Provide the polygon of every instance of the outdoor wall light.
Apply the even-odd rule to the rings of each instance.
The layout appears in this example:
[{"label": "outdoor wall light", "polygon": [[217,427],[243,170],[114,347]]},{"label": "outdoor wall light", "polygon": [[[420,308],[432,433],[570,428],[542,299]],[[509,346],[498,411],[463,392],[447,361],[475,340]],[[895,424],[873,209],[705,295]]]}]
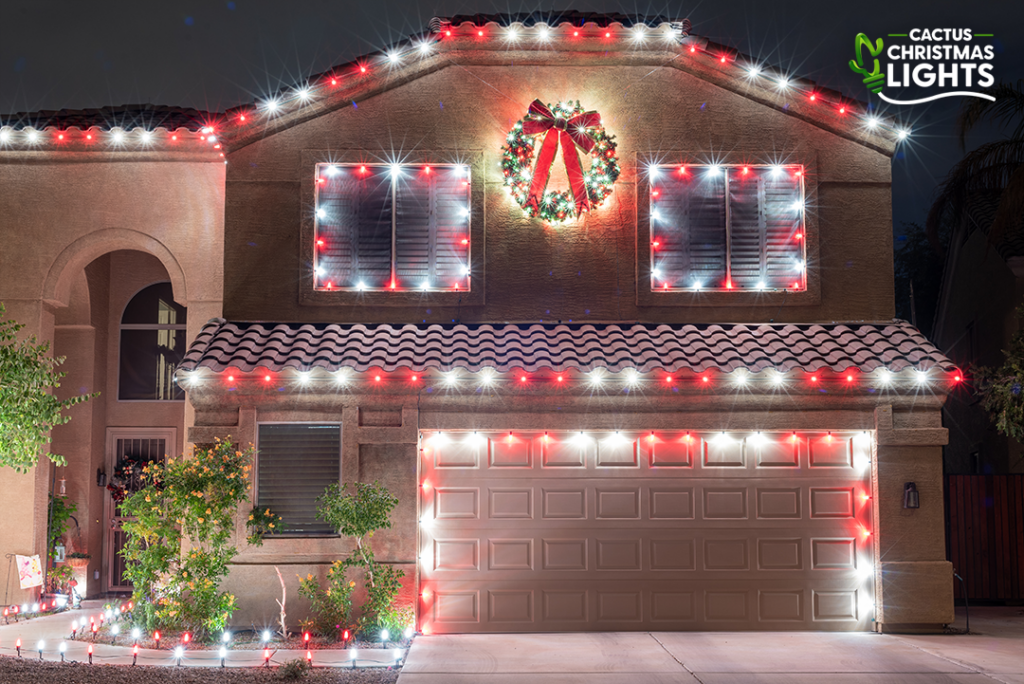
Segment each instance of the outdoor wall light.
[{"label": "outdoor wall light", "polygon": [[907,482],[904,486],[904,490],[903,509],[918,509],[920,506],[920,496],[915,482]]}]

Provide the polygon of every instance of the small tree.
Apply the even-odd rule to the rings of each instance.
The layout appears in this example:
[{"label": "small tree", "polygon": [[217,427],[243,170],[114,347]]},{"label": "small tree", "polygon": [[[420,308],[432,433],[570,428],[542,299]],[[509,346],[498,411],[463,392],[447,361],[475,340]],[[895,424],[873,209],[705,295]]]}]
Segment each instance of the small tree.
[{"label": "small tree", "polygon": [[[128,538],[123,554],[126,561],[126,575],[133,584],[136,609],[147,628],[180,629],[191,630],[199,640],[222,630],[236,607],[234,595],[220,591],[220,585],[228,571],[228,565],[238,551],[232,540],[235,516],[252,488],[247,481],[255,450],[238,451],[228,442],[218,440],[211,449],[195,449],[191,457],[168,461],[166,465],[152,461],[143,467],[143,487],[124,501],[122,511],[136,519],[123,524]],[[264,533],[280,530],[280,520],[266,508],[260,516],[250,515],[248,543],[260,545]]]},{"label": "small tree", "polygon": [[400,580],[404,575],[404,571],[376,562],[369,540],[377,530],[391,528],[390,514],[399,501],[384,486],[374,481],[374,483],[356,483],[348,494],[337,484],[330,485],[318,499],[318,517],[329,524],[337,533],[354,539],[356,548],[352,555],[340,563],[340,568],[359,567],[364,571],[367,600],[363,607],[356,628],[365,633],[372,632],[386,627],[395,632],[395,624],[399,619],[393,605],[400,587]]},{"label": "small tree", "polygon": [[[51,442],[50,430],[55,426],[65,424],[71,419],[62,412],[99,394],[81,395],[62,400],[56,398],[51,392],[60,386],[59,380],[66,374],[55,370],[65,361],[64,357],[50,358],[48,343],[37,344],[34,336],[19,342],[16,335],[24,326],[11,320],[3,320],[5,308],[0,303],[0,466],[8,466],[23,474],[36,465],[44,446]],[[49,453],[48,458],[58,465],[66,465],[66,459],[59,454]]]},{"label": "small tree", "polygon": [[[1021,388],[1024,384],[1024,331],[1019,331],[1013,335],[1009,348],[1003,352],[1005,359],[1000,367],[981,367],[975,370],[975,378],[983,405],[988,412],[1000,433],[1018,441],[1024,441],[1024,393]],[[1024,320],[1024,305],[1017,309],[1018,320]]]}]

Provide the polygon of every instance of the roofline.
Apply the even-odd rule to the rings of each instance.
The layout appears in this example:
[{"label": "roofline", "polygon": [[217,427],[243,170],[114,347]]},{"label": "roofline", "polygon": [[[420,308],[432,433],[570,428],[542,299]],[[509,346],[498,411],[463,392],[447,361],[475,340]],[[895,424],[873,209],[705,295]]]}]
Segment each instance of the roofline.
[{"label": "roofline", "polygon": [[[663,20],[657,25],[639,15],[586,15],[579,13],[533,13],[525,15],[483,15],[487,18],[524,18],[528,21],[488,21],[480,25],[461,17],[432,19],[427,32],[414,34],[385,50],[368,53],[309,78],[305,85],[279,90],[275,95],[215,113],[147,105],[138,106],[156,113],[191,112],[206,118],[217,130],[221,143],[231,151],[268,135],[389,90],[448,66],[566,63],[566,50],[583,66],[609,64],[675,68],[891,157],[903,134],[898,122],[882,120],[870,112],[867,104],[805,80],[721,44],[690,34],[688,20]],[[42,132],[59,134],[61,123],[94,110],[63,110],[0,116],[0,131],[8,140],[0,140],[0,151],[9,145],[14,129],[8,122],[45,119],[49,124],[42,129],[17,129],[21,135],[37,137]],[[625,18],[630,21],[563,21],[552,27],[539,19],[549,17]],[[270,102],[275,102],[274,111],[268,111]]]}]

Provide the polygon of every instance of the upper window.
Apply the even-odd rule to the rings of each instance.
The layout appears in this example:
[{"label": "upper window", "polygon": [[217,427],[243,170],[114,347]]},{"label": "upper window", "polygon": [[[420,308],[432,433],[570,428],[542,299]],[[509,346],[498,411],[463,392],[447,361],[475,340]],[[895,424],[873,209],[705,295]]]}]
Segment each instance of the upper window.
[{"label": "upper window", "polygon": [[184,394],[174,380],[174,373],[186,350],[186,309],[174,302],[171,283],[159,283],[147,287],[135,295],[124,310],[120,327],[119,400],[184,400]]},{"label": "upper window", "polygon": [[340,482],[341,426],[336,424],[262,424],[258,426],[257,477],[257,507],[266,507],[283,518],[284,534],[330,534],[335,532],[329,525],[318,518],[316,498],[323,494],[328,485]]},{"label": "upper window", "polygon": [[468,290],[470,286],[470,173],[468,167],[460,165],[431,165],[317,164],[314,270],[314,289],[324,291],[343,289],[363,291],[428,290]]},{"label": "upper window", "polygon": [[653,291],[704,290],[805,290],[806,286],[803,172],[799,166],[687,165],[650,167],[651,209],[651,287]]}]

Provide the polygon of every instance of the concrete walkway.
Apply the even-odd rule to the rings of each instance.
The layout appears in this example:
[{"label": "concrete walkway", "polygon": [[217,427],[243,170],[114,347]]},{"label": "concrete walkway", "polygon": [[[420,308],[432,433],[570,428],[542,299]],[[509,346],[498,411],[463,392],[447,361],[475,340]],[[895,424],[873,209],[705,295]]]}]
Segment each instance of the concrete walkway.
[{"label": "concrete walkway", "polygon": [[[108,640],[99,639],[94,643],[89,635],[74,641],[70,639],[72,621],[97,615],[101,612],[102,601],[84,601],[82,609],[14,621],[5,625],[0,617],[0,657],[15,657],[17,638],[22,641],[21,658],[39,660],[37,645],[40,640],[44,640],[43,660],[60,661],[59,647],[62,642],[66,645],[65,657],[67,661],[88,662],[88,645],[93,644],[93,664],[132,664],[132,647],[111,646]],[[337,667],[383,667],[395,665],[396,657],[405,657],[405,649],[390,648],[386,649],[315,649],[311,651],[314,666]],[[156,649],[140,648],[137,665],[177,666],[173,651],[175,643]],[[184,667],[220,667],[220,651],[186,649],[180,665]],[[264,663],[262,650],[234,650],[229,644],[225,667],[259,667]],[[280,650],[271,642],[271,667],[293,660],[305,658],[306,650]],[[130,625],[121,623],[121,630],[130,630]]]},{"label": "concrete walkway", "polygon": [[[415,638],[398,684],[511,684],[528,680],[531,684],[569,683],[592,684],[821,684],[882,684],[901,682],[912,684],[992,684],[1024,684],[1024,612],[1019,608],[974,608],[971,617],[972,635],[903,636],[868,633],[710,633],[706,632],[424,636]],[[962,609],[956,627],[964,628]]]}]

